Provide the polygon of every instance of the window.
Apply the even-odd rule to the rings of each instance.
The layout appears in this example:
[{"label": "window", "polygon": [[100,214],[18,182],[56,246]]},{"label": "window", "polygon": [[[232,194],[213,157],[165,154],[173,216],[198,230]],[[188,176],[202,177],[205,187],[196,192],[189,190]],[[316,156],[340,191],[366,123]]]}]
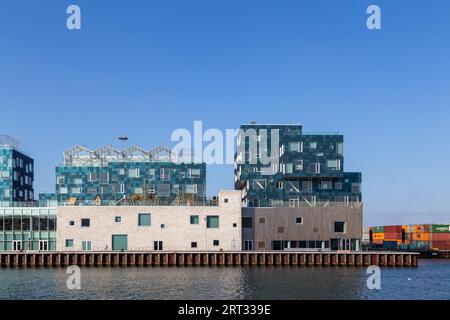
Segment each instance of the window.
[{"label": "window", "polygon": [[66,239],[65,242],[65,246],[68,247],[73,247],[73,243],[74,243],[73,239]]},{"label": "window", "polygon": [[143,213],[138,215],[138,225],[141,226],[151,226],[151,214],[145,214]]},{"label": "window", "polygon": [[82,241],[82,251],[90,251],[92,250],[91,241]]},{"label": "window", "polygon": [[71,188],[71,193],[74,194],[81,194],[81,187],[75,187]]},{"label": "window", "polygon": [[97,180],[97,174],[94,172],[89,172],[88,176],[88,180],[89,182],[93,182]]},{"label": "window", "polygon": [[319,189],[324,190],[328,190],[332,189],[332,181],[330,180],[321,180],[319,183]]},{"label": "window", "polygon": [[125,175],[125,169],[121,168],[118,170],[118,174],[121,175]]},{"label": "window", "polygon": [[74,178],[73,182],[75,185],[79,185],[83,184],[83,180],[80,178]]},{"label": "window", "polygon": [[277,182],[276,185],[276,189],[283,189],[283,182]]},{"label": "window", "polygon": [[308,180],[309,181],[302,181],[302,191],[306,193],[308,193],[312,192],[312,181]]},{"label": "window", "polygon": [[320,163],[310,163],[309,168],[309,172],[315,174],[320,174]]},{"label": "window", "polygon": [[295,160],[294,163],[295,170],[299,171],[303,171],[303,160]]},{"label": "window", "polygon": [[199,216],[197,215],[191,215],[190,218],[190,224],[199,224]]},{"label": "window", "polygon": [[183,187],[185,187],[185,193],[188,193],[193,194],[197,193],[197,184],[187,184]]},{"label": "window", "polygon": [[200,169],[192,169],[192,168],[188,170],[188,177],[191,178],[200,178]]},{"label": "window", "polygon": [[70,220],[69,223],[70,226],[74,226],[75,225],[75,221],[74,220]]},{"label": "window", "polygon": [[140,174],[140,172],[139,168],[136,168],[132,169],[128,169],[128,177],[131,178],[139,178]]},{"label": "window", "polygon": [[285,166],[285,172],[286,174],[290,174],[293,173],[293,163],[286,163]]},{"label": "window", "polygon": [[337,233],[346,233],[346,223],[344,222],[334,222],[334,232]]},{"label": "window", "polygon": [[296,193],[300,192],[300,188],[299,181],[297,180],[293,181],[286,181],[285,186],[285,188],[286,192],[295,193]]},{"label": "window", "polygon": [[233,223],[233,228],[236,228],[237,227],[237,223]]},{"label": "window", "polygon": [[118,223],[122,222],[122,220],[121,216],[116,216],[115,218],[115,222]]},{"label": "window", "polygon": [[228,203],[229,201],[228,197],[227,199],[226,197],[224,200],[224,203]]},{"label": "window", "polygon": [[124,193],[124,186],[125,188],[124,184],[120,184],[116,183],[114,184],[112,184],[112,192],[115,193]]},{"label": "window", "polygon": [[310,142],[310,149],[317,149],[317,142]]},{"label": "window", "polygon": [[337,155],[343,155],[343,143],[341,142],[339,143],[337,143],[337,148],[336,148],[337,150],[336,151]]},{"label": "window", "polygon": [[165,227],[165,224],[161,224],[160,227],[162,229],[166,228]]},{"label": "window", "polygon": [[219,246],[219,240],[213,240],[213,246]]},{"label": "window", "polygon": [[99,180],[100,184],[108,184],[109,182],[109,173],[105,172],[107,173],[100,173],[99,176]]},{"label": "window", "polygon": [[342,183],[338,182],[336,182],[334,186],[336,190],[342,190]]},{"label": "window", "polygon": [[154,250],[163,250],[163,241],[155,241],[154,240],[153,245]]},{"label": "window", "polygon": [[57,176],[57,184],[62,185],[60,184],[65,184],[65,176]]},{"label": "window", "polygon": [[249,251],[247,250],[253,250],[253,240],[244,240],[244,243],[243,250]]},{"label": "window", "polygon": [[302,146],[303,146],[301,142],[290,142],[289,145],[289,151],[294,152],[302,152],[303,150]]},{"label": "window", "polygon": [[153,181],[154,179],[155,181],[156,170],[154,169],[150,169],[149,172],[149,179]]},{"label": "window", "polygon": [[84,218],[85,219],[81,219],[81,227],[90,227],[90,219]]},{"label": "window", "polygon": [[207,228],[219,228],[219,216],[207,216]]},{"label": "window", "polygon": [[303,224],[303,218],[301,217],[296,217],[295,222],[297,224]]},{"label": "window", "polygon": [[59,193],[62,194],[67,194],[68,192],[68,188],[66,187],[60,187],[59,189]]},{"label": "window", "polygon": [[277,229],[277,232],[280,233],[284,233],[284,227],[283,226],[279,226]]},{"label": "window", "polygon": [[168,183],[158,183],[157,186],[157,194],[160,196],[166,197],[170,195],[170,184]]},{"label": "window", "polygon": [[261,190],[266,189],[266,180],[253,180],[253,188],[256,190]]},{"label": "window", "polygon": [[161,168],[160,171],[160,179],[164,181],[170,180],[170,169],[168,168]]},{"label": "window", "polygon": [[360,193],[361,191],[361,184],[359,183],[352,183],[351,188],[351,192],[354,193]]},{"label": "window", "polygon": [[191,248],[197,248],[197,242],[191,242]]},{"label": "window", "polygon": [[265,222],[265,217],[260,217],[259,219],[259,223],[264,224]]},{"label": "window", "polygon": [[252,217],[242,217],[242,228],[252,228],[253,226],[253,221]]},{"label": "window", "polygon": [[1,171],[1,178],[5,179],[9,179],[10,178],[10,174],[9,171]]},{"label": "window", "polygon": [[258,241],[258,249],[265,249],[265,242],[264,241],[260,241],[259,243]]},{"label": "window", "polygon": [[327,168],[328,170],[339,171],[340,169],[340,160],[338,159],[336,160],[327,160]]}]

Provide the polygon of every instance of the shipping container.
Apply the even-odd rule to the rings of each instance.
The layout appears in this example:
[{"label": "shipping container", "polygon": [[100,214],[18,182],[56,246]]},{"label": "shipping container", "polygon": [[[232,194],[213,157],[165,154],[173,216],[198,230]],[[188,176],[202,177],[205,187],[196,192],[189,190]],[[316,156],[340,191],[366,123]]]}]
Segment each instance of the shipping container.
[{"label": "shipping container", "polygon": [[385,226],[384,229],[384,233],[401,233],[402,231],[402,226],[400,225],[396,226]]},{"label": "shipping container", "polygon": [[380,226],[376,227],[372,227],[371,230],[373,233],[380,233],[384,232],[384,228],[383,226]]},{"label": "shipping container", "polygon": [[450,225],[446,224],[434,224],[432,225],[431,226],[431,232],[434,233],[450,233]]},{"label": "shipping container", "polygon": [[450,233],[432,233],[431,241],[450,241]]},{"label": "shipping container", "polygon": [[416,233],[412,234],[412,240],[415,241],[430,241],[430,233]]},{"label": "shipping container", "polygon": [[431,248],[435,250],[450,250],[450,241],[432,241],[431,244]]},{"label": "shipping container", "polygon": [[389,233],[385,232],[384,235],[384,239],[387,240],[401,240],[402,238],[402,233]]},{"label": "shipping container", "polygon": [[372,240],[384,240],[384,233],[373,233],[372,236]]},{"label": "shipping container", "polygon": [[384,241],[383,244],[383,248],[390,249],[396,249],[397,247],[397,242],[395,241]]}]

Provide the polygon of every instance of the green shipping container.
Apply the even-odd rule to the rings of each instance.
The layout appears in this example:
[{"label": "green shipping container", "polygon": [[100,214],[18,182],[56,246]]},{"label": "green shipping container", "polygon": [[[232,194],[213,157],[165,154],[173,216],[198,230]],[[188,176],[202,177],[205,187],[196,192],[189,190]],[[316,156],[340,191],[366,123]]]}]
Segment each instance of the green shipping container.
[{"label": "green shipping container", "polygon": [[450,233],[450,225],[446,224],[433,224],[435,225],[431,225],[431,232],[434,233]]},{"label": "green shipping container", "polygon": [[383,226],[379,226],[377,227],[373,227],[372,232],[376,233],[380,233],[384,232],[384,228]]}]

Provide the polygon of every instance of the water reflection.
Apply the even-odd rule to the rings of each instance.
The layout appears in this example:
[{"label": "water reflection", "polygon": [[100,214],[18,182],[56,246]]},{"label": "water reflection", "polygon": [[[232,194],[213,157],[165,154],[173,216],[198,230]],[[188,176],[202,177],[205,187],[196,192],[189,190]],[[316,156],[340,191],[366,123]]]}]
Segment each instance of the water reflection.
[{"label": "water reflection", "polygon": [[367,290],[366,281],[368,276],[365,268],[347,267],[167,267],[141,268],[83,268],[81,272],[81,290],[70,290],[65,286],[68,276],[65,269],[0,269],[0,299],[179,299],[304,299],[450,299],[450,262],[446,260],[421,260],[419,268],[382,268],[382,290]]}]

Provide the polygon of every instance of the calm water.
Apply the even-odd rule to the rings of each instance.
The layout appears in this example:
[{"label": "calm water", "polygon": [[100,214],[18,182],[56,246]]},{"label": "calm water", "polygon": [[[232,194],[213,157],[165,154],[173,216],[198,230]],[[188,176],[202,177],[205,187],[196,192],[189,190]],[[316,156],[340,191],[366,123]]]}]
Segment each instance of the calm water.
[{"label": "calm water", "polygon": [[118,268],[81,268],[81,290],[69,290],[66,286],[67,275],[64,269],[0,269],[0,299],[450,299],[450,260],[420,260],[420,266],[416,268],[381,268],[381,290],[369,290],[366,286],[367,275],[364,268],[348,267],[193,267]]}]

